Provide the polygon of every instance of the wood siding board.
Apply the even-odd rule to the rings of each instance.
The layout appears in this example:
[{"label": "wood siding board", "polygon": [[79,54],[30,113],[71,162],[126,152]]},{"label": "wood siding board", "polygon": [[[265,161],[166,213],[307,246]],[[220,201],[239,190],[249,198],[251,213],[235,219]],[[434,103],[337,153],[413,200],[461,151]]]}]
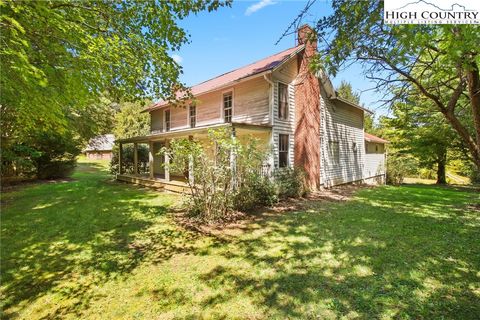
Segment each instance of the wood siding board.
[{"label": "wood siding board", "polygon": [[[328,186],[358,181],[364,179],[365,153],[363,123],[363,111],[349,107],[332,103],[326,96],[325,92],[322,88],[321,93],[321,159],[322,163],[321,178],[321,183]],[[330,159],[330,153],[328,149],[329,141],[336,141],[339,143],[340,155],[340,160],[338,164],[334,163],[333,159]],[[353,146],[354,142],[356,145],[355,151]]]}]

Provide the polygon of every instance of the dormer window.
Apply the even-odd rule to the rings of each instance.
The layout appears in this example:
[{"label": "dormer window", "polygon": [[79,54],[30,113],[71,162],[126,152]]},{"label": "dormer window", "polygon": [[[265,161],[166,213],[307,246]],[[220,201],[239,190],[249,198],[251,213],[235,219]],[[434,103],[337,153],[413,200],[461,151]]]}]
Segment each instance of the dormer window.
[{"label": "dormer window", "polygon": [[287,120],[288,118],[288,86],[282,83],[278,83],[278,118],[283,120]]},{"label": "dormer window", "polygon": [[223,110],[224,122],[227,123],[231,123],[232,121],[232,113],[233,101],[233,97],[232,92],[228,92],[223,95]]},{"label": "dormer window", "polygon": [[196,126],[196,106],[192,105],[190,105],[189,110],[189,119],[190,127],[193,128]]},{"label": "dormer window", "polygon": [[164,125],[165,131],[170,131],[171,127],[170,110],[168,109],[164,111]]}]

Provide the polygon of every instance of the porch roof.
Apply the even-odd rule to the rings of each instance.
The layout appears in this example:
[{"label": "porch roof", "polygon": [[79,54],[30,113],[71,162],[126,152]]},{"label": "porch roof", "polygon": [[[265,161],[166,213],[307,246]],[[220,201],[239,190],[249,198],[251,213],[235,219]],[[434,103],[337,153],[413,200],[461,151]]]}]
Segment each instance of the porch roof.
[{"label": "porch roof", "polygon": [[209,129],[214,129],[226,127],[238,128],[240,129],[242,128],[252,130],[258,130],[267,131],[271,129],[271,125],[252,124],[237,122],[231,123],[223,123],[212,125],[200,126],[192,128],[174,130],[166,132],[153,133],[148,135],[142,136],[138,136],[129,138],[121,139],[117,139],[114,143],[145,143],[151,141],[160,140],[163,138],[171,138],[184,136],[196,133],[204,132]]}]

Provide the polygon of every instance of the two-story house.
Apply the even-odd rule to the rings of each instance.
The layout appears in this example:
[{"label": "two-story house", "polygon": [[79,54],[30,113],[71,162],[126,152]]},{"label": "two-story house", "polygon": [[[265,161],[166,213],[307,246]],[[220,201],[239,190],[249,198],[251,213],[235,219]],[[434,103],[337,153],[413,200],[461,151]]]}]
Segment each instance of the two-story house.
[{"label": "two-story house", "polygon": [[118,140],[120,147],[126,143],[133,143],[135,147],[140,143],[147,143],[150,149],[149,174],[145,176],[120,173],[117,178],[124,181],[160,187],[175,191],[183,191],[185,175],[168,172],[161,163],[168,163],[169,159],[158,155],[158,150],[176,137],[188,137],[199,141],[206,140],[208,128],[231,127],[238,139],[254,136],[271,147],[271,154],[267,165],[275,171],[284,167],[300,166],[305,170],[307,182],[312,189],[359,181],[381,183],[385,182],[385,140],[368,134],[364,132],[364,113],[371,111],[337,96],[330,81],[325,73],[312,73],[309,67],[310,60],[317,52],[317,41],[310,41],[312,30],[307,24],[298,29],[298,45],[261,60],[193,86],[191,90],[197,102],[185,108],[171,106],[165,102],[156,103],[147,109],[151,117],[151,133],[146,136]]}]

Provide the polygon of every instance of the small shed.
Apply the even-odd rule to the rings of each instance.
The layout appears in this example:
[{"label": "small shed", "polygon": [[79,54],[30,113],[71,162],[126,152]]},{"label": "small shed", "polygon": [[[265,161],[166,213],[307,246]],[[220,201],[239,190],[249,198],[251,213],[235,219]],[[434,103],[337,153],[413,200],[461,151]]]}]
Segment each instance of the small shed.
[{"label": "small shed", "polygon": [[107,134],[98,136],[90,139],[88,146],[83,150],[87,158],[93,160],[111,160],[113,155],[112,152],[115,140],[115,136],[112,134]]}]

